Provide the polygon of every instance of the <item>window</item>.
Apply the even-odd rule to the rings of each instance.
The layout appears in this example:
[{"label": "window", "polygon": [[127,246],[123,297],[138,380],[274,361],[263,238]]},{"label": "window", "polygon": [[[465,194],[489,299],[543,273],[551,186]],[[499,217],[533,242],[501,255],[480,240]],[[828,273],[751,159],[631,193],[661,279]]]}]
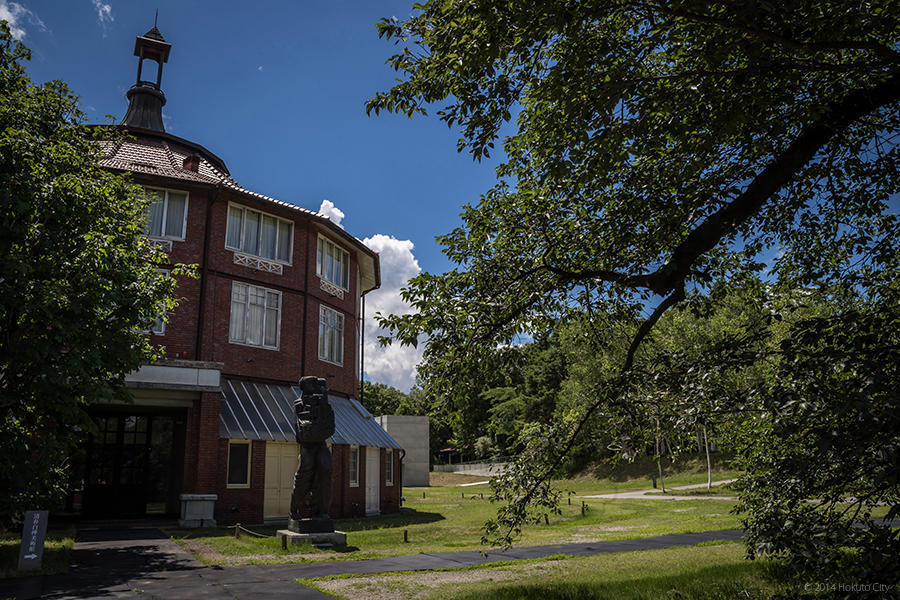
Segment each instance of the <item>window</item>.
[{"label": "window", "polygon": [[250,460],[251,446],[250,441],[244,440],[233,441],[233,440],[229,442],[227,472],[228,474],[227,487],[250,487]]},{"label": "window", "polygon": [[[165,320],[166,310],[164,305],[160,307],[159,312],[153,324],[150,328],[142,331],[142,333],[149,333],[155,335],[161,336],[165,334],[166,323]],[[162,269],[156,269],[156,273],[169,277],[169,271]]]},{"label": "window", "polygon": [[179,191],[156,189],[147,189],[148,194],[155,197],[146,210],[147,220],[147,233],[150,237],[183,240],[185,237],[187,208],[188,204],[188,193]]},{"label": "window", "polygon": [[229,336],[229,342],[277,349],[279,344],[281,301],[281,293],[276,291],[265,288],[237,282],[233,282],[232,291]]},{"label": "window", "polygon": [[386,449],[385,454],[385,486],[392,486],[394,477],[393,476],[393,453],[392,449]]},{"label": "window", "polygon": [[329,240],[321,236],[318,238],[317,255],[317,275],[321,278],[326,280],[338,286],[344,290],[349,292],[349,254],[344,250]]},{"label": "window", "polygon": [[349,483],[350,487],[359,487],[359,446],[350,446],[349,463]]},{"label": "window", "polygon": [[319,349],[318,353],[319,359],[328,362],[341,366],[343,363],[343,340],[344,318],[343,314],[321,305],[320,310],[319,339]]},{"label": "window", "polygon": [[230,203],[228,215],[225,246],[229,249],[256,256],[277,261],[286,264],[291,264],[293,232],[293,223],[261,212]]}]

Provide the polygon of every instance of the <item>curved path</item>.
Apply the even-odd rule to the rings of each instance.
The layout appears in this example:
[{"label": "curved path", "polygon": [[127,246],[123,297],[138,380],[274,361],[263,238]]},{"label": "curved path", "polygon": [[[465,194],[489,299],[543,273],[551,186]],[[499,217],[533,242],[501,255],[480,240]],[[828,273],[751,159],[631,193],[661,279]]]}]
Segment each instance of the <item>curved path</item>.
[{"label": "curved path", "polygon": [[[592,495],[575,496],[581,498],[626,499],[636,499],[675,500],[724,500],[736,501],[737,497],[726,496],[675,495],[664,493],[657,489],[651,489],[647,490],[643,490]],[[671,487],[673,486],[666,487],[667,491],[672,490],[685,490],[707,488],[707,483],[704,483]],[[729,479],[713,482],[712,486],[724,485],[735,481],[735,479]]]}]

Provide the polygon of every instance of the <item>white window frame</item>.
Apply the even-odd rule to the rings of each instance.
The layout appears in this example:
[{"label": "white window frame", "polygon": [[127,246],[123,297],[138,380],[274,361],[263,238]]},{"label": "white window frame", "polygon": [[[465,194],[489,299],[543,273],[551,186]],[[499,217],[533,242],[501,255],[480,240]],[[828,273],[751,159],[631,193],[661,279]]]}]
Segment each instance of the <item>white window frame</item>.
[{"label": "white window frame", "polygon": [[385,486],[393,486],[394,482],[394,474],[393,453],[393,449],[389,448],[385,448]]},{"label": "white window frame", "polygon": [[[292,265],[294,233],[294,222],[263,211],[233,202],[229,202],[226,214],[225,237],[225,248],[237,252],[251,256],[257,257],[264,260],[290,266]],[[276,257],[272,258],[264,257],[259,252],[254,253],[243,249],[244,244],[245,232],[247,220],[242,215],[239,248],[228,244],[228,225],[232,207],[242,210],[245,215],[247,210],[260,214],[260,232],[261,230],[262,217],[266,216],[276,219]],[[279,245],[278,241],[279,231],[278,222],[288,223],[290,230],[290,241],[287,261],[277,258]]]},{"label": "white window frame", "polygon": [[[344,248],[327,237],[319,234],[317,240],[316,265],[316,273],[319,278],[332,284],[344,291],[349,292],[350,264],[350,254]],[[347,281],[345,286],[344,281],[334,281],[326,276],[324,265],[324,251],[323,244],[330,244],[336,251],[340,251],[344,259],[344,264],[346,271]]]},{"label": "white window frame", "polygon": [[[348,467],[349,487],[359,487],[359,474],[360,470],[359,466],[360,450],[359,446],[351,445],[348,457]],[[354,467],[354,455],[355,457],[355,470]]]},{"label": "white window frame", "polygon": [[[341,312],[321,304],[319,314],[319,337],[317,346],[318,348],[318,358],[322,361],[339,366],[343,366],[344,348],[344,337],[346,322],[345,315]],[[327,355],[323,355],[322,348],[322,340],[325,315],[326,311],[333,313],[339,317],[341,322],[340,331],[340,335],[336,337],[340,342],[340,360],[336,361]]]},{"label": "white window frame", "polygon": [[[232,285],[231,296],[229,300],[229,324],[228,339],[229,343],[259,348],[274,350],[279,350],[280,346],[280,336],[282,316],[283,300],[282,292],[273,289],[233,280]],[[266,321],[267,315],[267,306],[263,304],[263,320],[260,344],[256,344],[246,341],[247,337],[247,331],[249,324],[249,317],[250,299],[251,287],[262,291],[266,296],[270,293],[276,294],[278,298],[278,304],[277,308],[278,318],[278,322],[276,326],[276,340],[274,346],[265,344]],[[236,339],[232,337],[231,324],[231,312],[233,309],[235,287],[240,285],[247,286],[247,298],[244,304],[243,325],[244,339]]]},{"label": "white window frame", "polygon": [[[252,454],[252,443],[250,440],[234,439],[228,439],[228,446],[226,472],[226,488],[239,489],[245,489],[250,488],[251,484]],[[233,444],[248,446],[247,455],[247,478],[246,483],[230,483],[229,479],[230,475],[230,468],[232,457],[231,449]]]},{"label": "white window frame", "polygon": [[[163,231],[162,235],[153,235],[148,232],[147,235],[150,239],[161,240],[185,241],[186,237],[186,229],[187,217],[189,209],[190,193],[184,190],[150,187],[144,189],[149,192],[164,192],[163,204],[164,204],[162,217]],[[181,233],[180,237],[171,236],[164,233],[168,213],[169,195],[170,191],[185,195],[185,202]],[[149,220],[147,226],[149,231]]]}]

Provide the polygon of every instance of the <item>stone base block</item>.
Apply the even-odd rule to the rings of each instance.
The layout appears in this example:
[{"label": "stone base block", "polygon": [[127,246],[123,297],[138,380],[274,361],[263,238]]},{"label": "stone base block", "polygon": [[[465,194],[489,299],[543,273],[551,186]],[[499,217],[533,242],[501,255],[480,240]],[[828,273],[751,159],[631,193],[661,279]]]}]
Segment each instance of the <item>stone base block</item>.
[{"label": "stone base block", "polygon": [[288,525],[288,530],[298,533],[329,533],[334,531],[334,526],[333,521],[329,516],[325,515],[317,517],[300,519],[289,518]]},{"label": "stone base block", "polygon": [[214,508],[217,498],[217,494],[180,494],[181,506],[181,512],[179,523],[180,527],[216,527],[216,522],[214,516]]},{"label": "stone base block", "polygon": [[345,546],[347,541],[347,536],[346,532],[336,531],[331,532],[309,533],[298,533],[285,529],[277,531],[276,536],[284,545],[286,539],[288,544],[328,544],[336,546]]}]

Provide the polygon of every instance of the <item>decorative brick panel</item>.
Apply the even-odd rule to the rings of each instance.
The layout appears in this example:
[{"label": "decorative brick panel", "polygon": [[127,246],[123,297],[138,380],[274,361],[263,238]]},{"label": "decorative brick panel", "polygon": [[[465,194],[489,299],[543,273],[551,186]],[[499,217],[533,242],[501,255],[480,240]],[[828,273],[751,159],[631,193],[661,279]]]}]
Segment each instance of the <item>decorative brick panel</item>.
[{"label": "decorative brick panel", "polygon": [[270,260],[237,252],[234,252],[233,263],[239,265],[249,267],[258,270],[280,275],[284,272],[281,264]]}]

